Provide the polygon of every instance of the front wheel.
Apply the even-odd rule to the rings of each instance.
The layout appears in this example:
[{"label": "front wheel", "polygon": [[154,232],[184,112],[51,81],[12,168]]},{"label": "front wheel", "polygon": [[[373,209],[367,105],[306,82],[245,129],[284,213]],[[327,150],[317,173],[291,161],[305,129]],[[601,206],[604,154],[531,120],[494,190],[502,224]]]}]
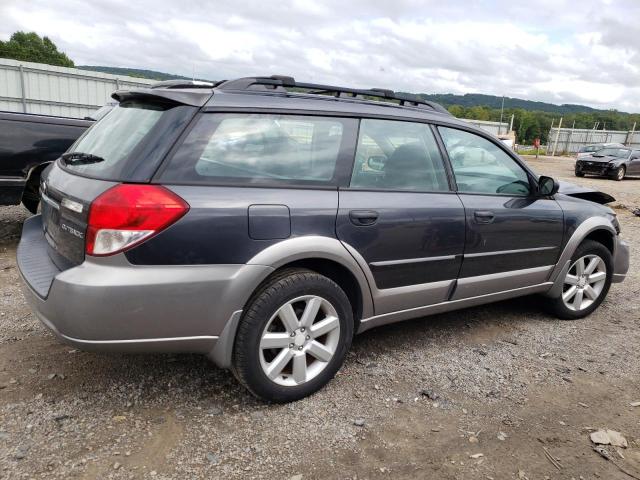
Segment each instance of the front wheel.
[{"label": "front wheel", "polygon": [[570,267],[564,278],[562,293],[559,297],[551,300],[551,306],[554,313],[561,319],[576,319],[585,317],[594,311],[605,298],[611,285],[613,266],[611,253],[603,244],[588,239],[580,245],[572,257]]},{"label": "front wheel", "polygon": [[625,178],[626,172],[626,168],[623,164],[615,170],[613,177],[616,181],[621,181]]},{"label": "front wheel", "polygon": [[251,299],[238,328],[233,353],[233,371],[239,381],[258,397],[268,401],[281,402],[295,401],[313,393],[330,381],[341,366],[350,347],[353,334],[353,316],[349,299],[341,288],[332,280],[315,272],[302,269],[291,269],[278,274],[261,288]]}]

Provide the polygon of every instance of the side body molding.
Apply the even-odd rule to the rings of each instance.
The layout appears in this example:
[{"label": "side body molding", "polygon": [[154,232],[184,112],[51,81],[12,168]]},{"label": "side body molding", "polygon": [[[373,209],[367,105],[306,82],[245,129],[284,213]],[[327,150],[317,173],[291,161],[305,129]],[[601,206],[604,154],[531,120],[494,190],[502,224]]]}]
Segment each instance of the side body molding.
[{"label": "side body molding", "polygon": [[[553,282],[562,277],[560,274],[564,269],[578,247],[587,236],[592,232],[598,230],[604,230],[610,233],[615,238],[616,232],[612,225],[610,220],[605,217],[598,216],[588,218],[577,227],[567,242],[556,264],[549,277],[549,281]],[[615,248],[616,242],[613,242]],[[614,250],[613,254],[616,255]]]},{"label": "side body molding", "polygon": [[331,260],[347,268],[354,276],[360,288],[362,300],[362,317],[367,318],[374,314],[374,310],[369,281],[362,267],[338,239],[321,236],[301,236],[282,241],[263,250],[248,261],[248,265],[263,265],[277,269],[289,263],[300,260],[317,259]]}]

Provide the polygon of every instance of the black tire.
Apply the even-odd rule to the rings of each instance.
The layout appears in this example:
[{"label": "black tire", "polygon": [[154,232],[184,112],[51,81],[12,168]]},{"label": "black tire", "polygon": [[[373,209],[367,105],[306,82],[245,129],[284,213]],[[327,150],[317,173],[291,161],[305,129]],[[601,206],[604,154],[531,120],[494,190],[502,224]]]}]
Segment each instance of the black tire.
[{"label": "black tire", "polygon": [[571,309],[566,306],[562,298],[562,293],[556,298],[550,299],[549,305],[551,312],[561,319],[568,320],[573,320],[583,318],[591,314],[602,302],[607,295],[612,282],[613,266],[612,254],[607,247],[600,243],[592,240],[585,240],[576,250],[571,259],[571,266],[579,259],[587,255],[597,255],[604,261],[606,268],[606,280],[601,292],[597,299],[589,306],[581,310],[576,311]]},{"label": "black tire", "polygon": [[32,214],[36,214],[40,203],[39,186],[39,174],[36,178],[31,180],[25,187],[22,198],[22,203]]},{"label": "black tire", "polygon": [[612,178],[617,181],[621,181],[625,178],[626,174],[626,168],[623,164],[615,170]]},{"label": "black tire", "polygon": [[575,171],[575,176],[578,177],[583,177],[586,175],[583,172]]},{"label": "black tire", "polygon": [[[333,378],[343,363],[352,341],[354,324],[351,305],[347,296],[337,284],[327,277],[306,269],[287,269],[275,275],[256,291],[249,301],[239,325],[235,340],[232,359],[232,369],[235,376],[252,394],[264,400],[280,403],[289,402],[301,399],[312,394],[321,388]],[[340,335],[335,352],[322,371],[308,381],[299,385],[291,386],[280,385],[268,378],[261,365],[260,354],[260,343],[263,331],[278,309],[289,301],[305,295],[315,295],[327,300],[334,307],[340,321]]]}]

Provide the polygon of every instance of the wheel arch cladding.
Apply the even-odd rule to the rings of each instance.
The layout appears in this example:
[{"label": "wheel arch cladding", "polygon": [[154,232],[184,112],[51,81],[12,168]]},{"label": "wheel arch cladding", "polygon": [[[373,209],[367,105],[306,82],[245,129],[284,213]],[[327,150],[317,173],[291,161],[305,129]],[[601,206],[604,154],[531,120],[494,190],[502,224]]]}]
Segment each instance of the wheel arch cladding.
[{"label": "wheel arch cladding", "polygon": [[[599,216],[595,216],[587,219],[580,224],[575,230],[567,242],[550,276],[550,281],[556,281],[560,274],[579,246],[585,239],[592,239],[610,241],[609,245],[605,244],[613,254],[614,252],[614,238],[616,234],[615,230],[610,221],[605,217]],[[609,238],[604,236],[609,234]]]},{"label": "wheel arch cladding", "polygon": [[267,265],[278,271],[291,267],[306,268],[328,277],[338,284],[345,292],[352,303],[352,307],[356,321],[373,315],[373,303],[368,282],[360,266],[339,241],[333,238],[317,236],[306,236],[285,240],[267,248],[252,258],[247,264]]}]

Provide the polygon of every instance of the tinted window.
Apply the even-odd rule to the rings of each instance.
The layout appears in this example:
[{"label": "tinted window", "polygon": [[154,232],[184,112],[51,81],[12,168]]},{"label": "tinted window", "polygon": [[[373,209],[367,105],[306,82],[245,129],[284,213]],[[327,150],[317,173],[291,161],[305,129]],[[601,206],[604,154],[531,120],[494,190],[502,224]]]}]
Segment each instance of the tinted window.
[{"label": "tinted window", "polygon": [[344,129],[342,120],[324,117],[298,116],[267,114],[204,114],[173,157],[163,178],[170,180],[189,180],[238,181],[256,183],[267,181],[293,181],[330,182],[334,177]]},{"label": "tinted window", "polygon": [[351,187],[379,189],[427,191],[445,191],[449,189],[447,177],[437,144],[429,126],[425,124],[395,121],[362,119],[351,183]]},{"label": "tinted window", "polygon": [[100,121],[96,123],[73,145],[69,151],[87,153],[103,158],[101,162],[82,164],[67,163],[65,168],[103,178],[108,178],[118,171],[134,148],[138,146],[169,108],[162,105],[130,101],[122,103]]},{"label": "tinted window", "polygon": [[520,195],[528,195],[531,190],[527,173],[520,165],[497,145],[483,137],[464,131],[450,128],[438,127],[444,142],[454,171],[459,192],[474,193]]}]

